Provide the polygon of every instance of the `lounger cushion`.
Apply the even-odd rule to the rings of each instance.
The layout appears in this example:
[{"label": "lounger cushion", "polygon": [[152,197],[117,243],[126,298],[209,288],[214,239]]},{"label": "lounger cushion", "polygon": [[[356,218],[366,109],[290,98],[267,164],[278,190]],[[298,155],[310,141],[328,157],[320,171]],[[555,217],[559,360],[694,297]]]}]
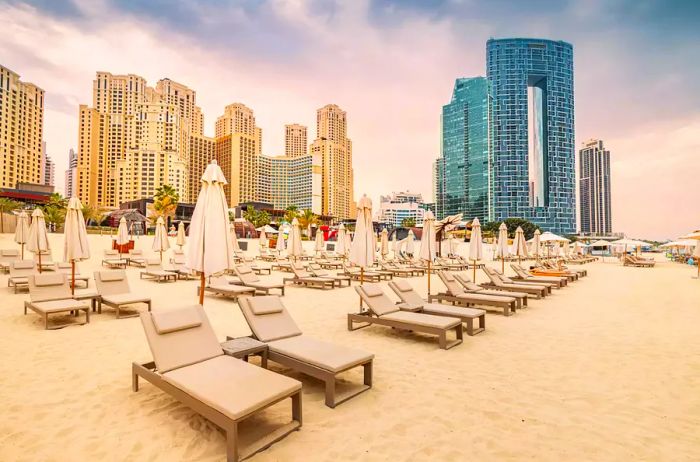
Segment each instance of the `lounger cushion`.
[{"label": "lounger cushion", "polygon": [[380,317],[384,319],[403,322],[410,324],[413,324],[426,327],[432,327],[442,329],[449,329],[461,325],[461,319],[453,318],[442,316],[438,316],[421,313],[417,313],[406,311],[397,311]]},{"label": "lounger cushion", "polygon": [[188,308],[180,309],[162,311],[156,311],[151,313],[153,324],[158,334],[165,334],[192,328],[200,326],[202,322],[198,311]]},{"label": "lounger cushion", "polygon": [[7,257],[14,257],[19,255],[19,251],[18,251],[14,249],[3,249],[5,250],[0,250],[0,256]]},{"label": "lounger cushion", "polygon": [[427,314],[431,314],[451,316],[458,318],[463,317],[471,317],[469,318],[478,317],[483,315],[487,312],[481,309],[465,307],[457,307],[448,305],[433,303],[426,303],[423,307],[423,312]]},{"label": "lounger cushion", "polygon": [[65,311],[88,309],[89,305],[87,302],[70,299],[63,299],[61,300],[55,300],[31,303],[36,309],[41,312],[46,313],[62,312]]},{"label": "lounger cushion", "polygon": [[[255,337],[262,342],[268,342],[301,335],[301,331],[284,307],[278,296],[263,296],[259,297],[244,297],[239,299],[239,305],[248,324]],[[258,315],[254,314],[252,306],[254,303],[261,312],[266,309],[270,310],[274,307],[281,307],[279,311],[266,314]]]},{"label": "lounger cushion", "polygon": [[268,347],[272,351],[318,367],[328,371],[336,373],[358,365],[372,359],[374,355],[365,351],[315,339],[304,335],[301,335],[279,340],[268,343]]},{"label": "lounger cushion", "polygon": [[12,263],[12,267],[15,269],[31,269],[35,267],[35,262],[28,260],[19,260]]},{"label": "lounger cushion", "polygon": [[362,286],[362,287],[366,295],[371,298],[372,297],[377,297],[383,295],[383,292],[382,287],[376,284],[366,284]]},{"label": "lounger cushion", "polygon": [[240,266],[236,267],[236,269],[239,274],[249,274],[253,273],[252,269],[246,266]]},{"label": "lounger cushion", "polygon": [[142,255],[142,250],[133,249],[129,251],[129,255]]},{"label": "lounger cushion", "polygon": [[220,283],[218,284],[211,284],[206,288],[211,291],[226,294],[234,294],[238,295],[243,294],[254,294],[255,288]]},{"label": "lounger cushion", "polygon": [[515,298],[510,296],[508,292],[503,292],[499,295],[490,295],[479,293],[465,293],[458,295],[458,298],[468,301],[481,302],[487,302],[496,303],[500,302],[507,303],[511,303],[515,301]]},{"label": "lounger cushion", "polygon": [[448,272],[442,272],[444,273],[440,273],[443,275],[444,279],[450,282],[456,281],[456,280],[455,276]]},{"label": "lounger cushion", "polygon": [[109,305],[118,305],[120,306],[129,304],[142,303],[146,303],[152,300],[148,297],[144,297],[136,294],[128,293],[123,293],[119,294],[102,295],[102,301]]},{"label": "lounger cushion", "polygon": [[247,300],[247,301],[250,306],[252,313],[257,316],[277,313],[281,313],[284,308],[279,298],[277,297],[260,297]]},{"label": "lounger cushion", "polygon": [[161,270],[153,269],[155,270],[142,271],[141,274],[144,274],[156,277],[163,277],[172,276],[173,274],[172,272]]},{"label": "lounger cushion", "polygon": [[284,286],[281,284],[270,281],[267,281],[259,280],[255,282],[249,282],[243,281],[244,284],[253,287],[261,289],[268,289],[281,288]]},{"label": "lounger cushion", "polygon": [[163,377],[167,382],[189,394],[193,397],[212,407],[232,419],[240,419],[267,405],[285,397],[301,389],[301,382],[231,357],[222,355],[211,359],[164,373]]},{"label": "lounger cushion", "polygon": [[125,279],[125,272],[121,271],[104,271],[99,273],[99,279],[104,282],[109,282],[120,281]]},{"label": "lounger cushion", "polygon": [[61,285],[66,281],[66,277],[65,273],[43,273],[34,275],[34,283],[37,287],[41,287]]},{"label": "lounger cushion", "polygon": [[393,281],[397,289],[401,292],[407,292],[414,291],[412,287],[407,281],[403,280],[395,280],[397,281]]}]

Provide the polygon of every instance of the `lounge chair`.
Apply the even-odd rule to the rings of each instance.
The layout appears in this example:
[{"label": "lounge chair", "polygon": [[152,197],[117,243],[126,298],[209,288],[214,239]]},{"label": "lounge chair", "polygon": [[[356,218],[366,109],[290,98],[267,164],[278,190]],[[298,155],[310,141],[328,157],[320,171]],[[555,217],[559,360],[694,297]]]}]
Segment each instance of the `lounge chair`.
[{"label": "lounge chair", "polygon": [[125,316],[120,316],[120,312],[123,306],[143,303],[146,304],[149,312],[151,311],[151,298],[132,293],[124,270],[113,270],[111,271],[95,271],[94,277],[98,293],[101,299],[99,306],[98,313],[101,313],[103,304],[112,307],[116,310],[116,315],[117,319],[121,318],[138,316],[138,313]]},{"label": "lounge chair", "polygon": [[10,263],[9,272],[9,276],[7,282],[8,287],[13,287],[14,293],[28,288],[28,277],[37,272],[37,264],[32,260],[17,260]]},{"label": "lounge chair", "polygon": [[321,268],[326,269],[338,269],[342,268],[343,264],[342,262],[336,259],[337,260],[332,260],[324,258],[318,258],[314,260],[316,264],[318,264]]},{"label": "lounge chair", "polygon": [[307,269],[313,276],[321,278],[328,279],[335,281],[338,287],[342,287],[342,282],[347,282],[347,285],[350,286],[352,280],[350,277],[341,275],[333,275],[316,263],[310,263],[307,268]]},{"label": "lounge chair", "polygon": [[[404,305],[404,309],[408,309],[405,307],[415,307],[416,311],[428,314],[455,318],[459,318],[462,322],[466,324],[466,330],[468,335],[473,336],[485,330],[485,319],[486,311],[481,309],[465,307],[458,307],[441,304],[425,302],[407,281],[403,280],[390,281],[388,285],[395,293]],[[474,324],[475,319],[479,321],[479,326],[475,329]]]},{"label": "lounge chair", "polygon": [[147,279],[155,281],[160,283],[163,282],[176,282],[178,278],[177,274],[171,271],[167,271],[163,269],[159,264],[158,267],[148,269],[140,272],[140,279]]},{"label": "lounge chair", "polygon": [[655,267],[655,261],[647,259],[640,258],[632,255],[625,255],[625,259],[624,264],[626,266],[649,267]]},{"label": "lounge chair", "polygon": [[[84,283],[84,288],[89,288],[89,283],[90,277],[85,275],[80,274],[79,267],[76,263],[75,268],[76,273],[75,276],[76,286],[78,282]],[[70,263],[61,262],[57,264],[57,270],[68,275],[69,283],[72,278],[72,267]]]},{"label": "lounge chair", "polygon": [[19,250],[14,249],[0,249],[0,272],[9,273],[10,263],[17,260],[21,259]]},{"label": "lounge chair", "polygon": [[495,271],[488,267],[484,267],[483,270],[491,282],[483,284],[484,287],[488,287],[504,291],[525,292],[539,299],[545,297],[549,289],[544,286],[540,286],[524,284],[512,284],[503,282]]},{"label": "lounge chair", "polygon": [[190,269],[186,267],[186,261],[184,256],[178,255],[171,259],[171,263],[169,267],[163,269],[170,272],[175,273],[178,279],[189,280],[199,279]]},{"label": "lounge chair", "polygon": [[570,280],[576,280],[580,277],[587,276],[587,270],[583,269],[575,269],[573,270],[559,263],[541,260],[539,265],[544,268],[551,271],[557,271],[570,278]]},{"label": "lounge chair", "polygon": [[386,277],[378,272],[368,270],[362,271],[358,268],[351,268],[343,264],[342,269],[344,271],[336,273],[339,275],[350,277],[351,279],[356,281],[371,282],[379,282]]},{"label": "lounge chair", "polygon": [[234,272],[239,279],[241,284],[250,287],[254,288],[259,292],[269,295],[271,290],[276,289],[281,291],[281,295],[284,295],[285,291],[285,285],[268,280],[264,280],[257,276],[249,266],[245,265],[234,265]]},{"label": "lounge chair", "polygon": [[137,249],[132,249],[129,253],[127,258],[129,266],[136,266],[141,268],[145,268],[149,266],[160,266],[161,264],[160,258],[155,256],[144,257],[142,251]]},{"label": "lounge chair", "polygon": [[[33,274],[28,276],[29,301],[24,301],[24,312],[26,316],[28,308],[43,317],[45,329],[50,330],[58,329],[72,325],[81,325],[89,323],[90,304],[85,301],[77,300],[72,298],[70,284],[66,274],[59,272],[49,272],[40,274]],[[49,315],[78,313],[84,311],[85,317],[84,322],[66,322],[49,326]]]},{"label": "lounge chair", "polygon": [[[302,386],[298,381],[229,356],[225,355],[201,306],[171,310],[141,314],[141,320],[154,360],[145,364],[132,363],[132,386],[134,392],[138,391],[141,377],[223,429],[226,435],[226,462],[237,462],[254,455],[302,426]],[[287,398],[292,399],[292,420],[245,448],[240,447],[238,440],[238,426],[241,421]],[[162,427],[154,430],[162,432]]]},{"label": "lounge chair", "polygon": [[[401,305],[394,304],[384,293],[380,285],[371,283],[355,286],[355,289],[367,306],[367,311],[348,314],[348,330],[353,331],[375,324],[390,327],[396,329],[428,334],[438,336],[440,349],[449,349],[462,343],[463,339],[462,324],[462,319],[401,310]],[[449,331],[454,331],[456,339],[448,342],[447,336]],[[356,323],[363,324],[359,327],[354,327]]]},{"label": "lounge chair", "polygon": [[278,257],[271,265],[271,269],[273,270],[277,270],[285,272],[292,272],[292,261]]},{"label": "lounge chair", "polygon": [[[216,277],[211,277],[209,282],[205,287],[205,292],[221,295],[235,299],[245,295],[254,296],[256,292],[255,288],[240,285],[230,284],[226,278],[221,276]],[[199,293],[200,288],[198,285],[197,289],[197,293]]]},{"label": "lounge chair", "polygon": [[102,261],[102,265],[107,267],[111,269],[125,269],[128,263],[128,260],[120,257],[120,255],[117,250],[104,250],[104,257]]},{"label": "lounge chair", "polygon": [[316,277],[312,275],[302,267],[297,266],[296,264],[292,264],[291,269],[294,275],[293,277],[283,278],[283,283],[291,282],[297,285],[302,285],[306,287],[313,287],[323,289],[333,289],[335,286],[335,281],[331,279]]},{"label": "lounge chair", "polygon": [[52,260],[51,250],[43,250],[45,251],[35,252],[34,255],[34,260],[38,268],[39,264],[39,254],[41,254],[41,267],[42,271],[54,271],[56,268],[56,263]]},{"label": "lounge chair", "polygon": [[503,311],[503,316],[509,316],[517,311],[518,306],[518,302],[515,297],[511,297],[504,293],[497,295],[489,295],[469,292],[465,291],[452,273],[445,271],[436,272],[446,288],[446,292],[442,292],[437,294],[430,294],[428,299],[431,303],[433,300],[444,301],[465,306],[480,305],[487,309],[497,308]]},{"label": "lounge chair", "polygon": [[415,275],[413,270],[409,268],[402,268],[394,266],[387,262],[385,262],[380,264],[381,269],[385,271],[391,272],[395,277],[412,277]]},{"label": "lounge chair", "polygon": [[517,309],[522,309],[527,307],[528,303],[528,293],[522,292],[510,291],[506,292],[499,290],[487,289],[473,282],[467,275],[456,273],[449,273],[454,276],[455,280],[461,285],[465,292],[470,293],[503,297],[512,297],[516,299],[517,303],[516,305]]},{"label": "lounge chair", "polygon": [[[374,355],[365,351],[315,339],[302,333],[286,309],[278,296],[265,296],[261,297],[241,297],[238,304],[255,338],[268,345],[268,359],[284,366],[319,379],[325,382],[325,404],[331,408],[371,388],[372,384],[372,368]],[[337,375],[360,366],[364,368],[364,384],[358,389],[354,389],[341,396],[336,396]]]},{"label": "lounge chair", "polygon": [[516,284],[525,285],[533,287],[542,287],[546,288],[546,295],[551,294],[552,288],[557,287],[555,283],[546,282],[542,281],[535,282],[531,281],[521,280],[516,281],[505,275],[497,270],[492,269],[493,274],[504,283],[511,285]]},{"label": "lounge chair", "polygon": [[509,264],[517,276],[511,279],[518,281],[534,282],[536,283],[541,282],[553,284],[557,288],[562,288],[568,284],[568,277],[544,276],[540,276],[534,275],[529,272],[516,263]]}]

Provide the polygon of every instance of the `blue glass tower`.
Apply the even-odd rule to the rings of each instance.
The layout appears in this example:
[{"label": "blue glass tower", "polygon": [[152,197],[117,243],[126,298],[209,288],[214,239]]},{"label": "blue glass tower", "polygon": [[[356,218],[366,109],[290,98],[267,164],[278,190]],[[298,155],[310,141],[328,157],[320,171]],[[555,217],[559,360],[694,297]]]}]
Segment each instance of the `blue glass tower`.
[{"label": "blue glass tower", "polygon": [[465,219],[477,217],[482,221],[490,219],[491,203],[491,193],[490,168],[491,158],[490,119],[491,95],[489,82],[483,77],[456,79],[451,101],[442,108],[442,143],[441,158],[438,164],[439,192],[436,196],[438,218],[463,212]]},{"label": "blue glass tower", "polygon": [[544,229],[557,233],[574,233],[576,229],[575,214],[574,101],[573,74],[573,46],[561,41],[515,38],[511,39],[492,39],[487,42],[487,76],[492,89],[493,175],[494,187],[493,204],[495,221],[511,217],[521,217],[532,221]]}]

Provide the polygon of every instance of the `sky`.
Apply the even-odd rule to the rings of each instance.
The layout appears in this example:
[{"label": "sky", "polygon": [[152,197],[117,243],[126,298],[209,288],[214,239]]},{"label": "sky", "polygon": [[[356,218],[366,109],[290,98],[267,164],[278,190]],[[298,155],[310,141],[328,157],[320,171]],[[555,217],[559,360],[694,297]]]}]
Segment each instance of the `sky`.
[{"label": "sky", "polygon": [[431,165],[440,152],[440,106],[449,102],[455,78],[485,75],[485,45],[488,38],[533,37],[568,41],[574,45],[576,146],[591,138],[603,139],[611,154],[613,230],[638,238],[671,239],[700,227],[700,26],[700,2],[669,0],[560,1],[392,0],[149,0],[0,0],[0,63],[46,91],[44,127],[48,153],[57,164],[56,183],[62,189],[69,148],[76,148],[78,104],[92,104],[92,84],[96,71],[141,75],[152,85],[165,76],[195,89],[205,117],[205,134],[213,135],[214,123],[226,104],[242,102],[255,110],[257,123],[263,130],[263,154],[284,154],[284,123],[301,123],[309,127],[309,141],[316,137],[316,109],[333,102],[348,112],[348,134],[353,143],[356,196],[366,193],[377,203],[380,194],[411,189],[432,200]]}]

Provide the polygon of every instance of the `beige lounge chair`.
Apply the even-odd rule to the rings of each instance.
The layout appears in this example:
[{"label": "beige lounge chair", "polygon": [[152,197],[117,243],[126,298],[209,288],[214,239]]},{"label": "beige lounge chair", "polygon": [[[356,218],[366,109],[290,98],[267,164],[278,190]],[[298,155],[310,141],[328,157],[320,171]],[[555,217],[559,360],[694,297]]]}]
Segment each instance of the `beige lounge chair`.
[{"label": "beige lounge chair", "polygon": [[0,272],[9,273],[10,263],[17,260],[21,260],[20,252],[15,249],[0,249]]},{"label": "beige lounge chair", "polygon": [[104,257],[102,261],[102,265],[107,267],[111,269],[125,269],[129,261],[121,257],[117,250],[110,249],[104,251]]},{"label": "beige lounge chair", "polygon": [[343,264],[343,271],[336,273],[342,276],[346,276],[356,281],[371,282],[378,282],[385,278],[383,275],[377,272],[367,270],[363,272],[360,271],[360,268],[351,268]]},{"label": "beige lounge chair", "polygon": [[100,296],[100,301],[98,313],[101,313],[103,304],[112,307],[116,310],[116,318],[136,317],[139,313],[124,316],[120,316],[120,312],[123,306],[143,303],[147,305],[148,311],[151,311],[151,298],[132,293],[124,270],[112,270],[108,271],[96,271],[94,275],[97,291]]},{"label": "beige lounge chair", "polygon": [[[138,391],[141,377],[223,429],[226,435],[226,462],[237,462],[247,458],[275,443],[302,425],[302,408],[301,383],[295,380],[229,356],[225,355],[201,306],[141,314],[141,319],[154,361],[144,364],[132,363],[132,391]],[[238,426],[240,422],[287,398],[292,398],[292,420],[247,447],[240,447],[238,440]],[[155,432],[162,432],[164,428],[157,428]]]},{"label": "beige lounge chair", "polygon": [[[268,359],[284,366],[319,379],[325,382],[325,402],[327,406],[333,408],[337,405],[371,388],[372,384],[372,367],[374,355],[365,351],[315,339],[302,333],[286,309],[278,296],[264,296],[262,297],[240,297],[239,302],[242,312],[255,338],[268,345]],[[336,395],[337,375],[360,366],[364,368],[364,385],[349,391],[341,396]]]},{"label": "beige lounge chair", "polygon": [[131,266],[135,266],[143,268],[150,266],[160,266],[161,264],[160,257],[154,256],[145,257],[143,253],[140,249],[131,249],[127,257],[128,263]]},{"label": "beige lounge chair", "polygon": [[509,284],[518,284],[536,287],[546,287],[546,294],[551,294],[552,288],[558,288],[557,284],[543,281],[533,282],[535,281],[521,280],[514,280],[507,276],[497,270],[492,270],[495,275],[504,283]]},{"label": "beige lounge chair", "polygon": [[[28,276],[29,301],[24,301],[24,315],[30,309],[43,317],[45,329],[50,330],[58,329],[72,325],[81,325],[89,323],[90,307],[89,302],[72,299],[70,285],[66,274],[59,272],[49,272],[40,274],[33,274]],[[81,311],[85,312],[85,322],[66,322],[49,326],[49,315],[77,313]]]},{"label": "beige lounge chair", "polygon": [[[246,287],[248,286],[230,284],[225,277],[220,276],[218,277],[211,277],[209,283],[205,287],[205,292],[221,295],[236,299],[240,296],[248,295],[253,297],[256,293],[256,289],[252,287]],[[197,288],[197,293],[199,293],[199,285]]]},{"label": "beige lounge chair", "polygon": [[490,281],[491,282],[483,284],[484,287],[488,287],[507,292],[510,291],[527,293],[539,299],[546,296],[548,290],[547,287],[541,286],[536,286],[524,284],[508,284],[502,281],[496,272],[487,266],[486,265],[483,269]]},{"label": "beige lounge chair", "polygon": [[[79,281],[84,284],[84,288],[89,288],[89,283],[90,277],[85,275],[80,274],[78,264],[76,264],[75,269],[76,273],[75,276],[76,286]],[[72,278],[72,268],[71,263],[62,262],[57,264],[57,270],[68,275],[69,283]]]},{"label": "beige lounge chair", "polygon": [[541,282],[553,284],[557,288],[561,288],[568,285],[568,278],[564,277],[552,276],[538,276],[530,274],[528,271],[518,264],[514,263],[509,264],[517,276],[511,279],[516,281]]},{"label": "beige lounge chair", "polygon": [[283,296],[285,292],[285,288],[284,284],[280,284],[269,280],[264,280],[257,276],[249,266],[245,265],[234,265],[234,271],[240,280],[241,284],[246,286],[255,288],[259,292],[269,295],[271,290],[276,289],[280,290]]},{"label": "beige lounge chair", "polygon": [[302,285],[306,287],[313,287],[323,289],[333,289],[335,286],[335,281],[330,279],[317,277],[312,275],[302,267],[298,267],[295,263],[290,266],[295,277],[287,278],[283,278],[283,283],[291,282],[297,285]]},{"label": "beige lounge chair", "polygon": [[528,303],[528,294],[523,292],[510,291],[506,292],[498,290],[486,289],[473,282],[467,275],[456,273],[450,273],[457,281],[461,285],[465,292],[486,295],[490,295],[502,297],[504,296],[516,298],[517,304],[517,309],[522,309],[527,307]]},{"label": "beige lounge chair", "polygon": [[178,276],[175,272],[169,271],[164,270],[159,264],[157,267],[150,268],[144,271],[140,271],[140,279],[147,279],[155,281],[160,283],[163,282],[177,282]]},{"label": "beige lounge chair", "polygon": [[401,268],[393,265],[387,262],[379,263],[382,270],[390,272],[397,277],[412,277],[415,275],[413,269],[409,268]]},{"label": "beige lounge chair", "polygon": [[[460,319],[466,326],[467,334],[471,336],[475,335],[485,330],[485,319],[486,311],[481,309],[465,307],[458,307],[441,304],[430,303],[425,301],[420,296],[406,280],[398,280],[389,282],[389,286],[399,298],[404,305],[404,309],[409,309],[405,307],[415,307],[417,311],[428,314],[440,316],[446,316]],[[475,328],[474,323],[475,318],[479,322],[479,326]]]},{"label": "beige lounge chair", "polygon": [[17,260],[10,263],[9,272],[9,276],[7,282],[8,287],[13,287],[14,293],[28,288],[28,277],[37,272],[37,268],[36,263],[32,260]]},{"label": "beige lounge chair", "polygon": [[39,254],[41,254],[41,265],[42,271],[46,270],[50,271],[54,271],[56,268],[56,263],[53,261],[51,251],[49,250],[45,250],[38,252],[34,252],[34,260],[38,267],[39,264]]},{"label": "beige lounge chair", "polygon": [[515,298],[503,293],[499,295],[491,295],[468,292],[463,288],[452,273],[445,271],[436,272],[446,288],[446,292],[429,295],[429,302],[435,300],[448,302],[465,306],[479,305],[489,309],[496,308],[503,311],[503,316],[509,316],[517,311],[518,306],[518,302]]},{"label": "beige lounge chair", "polygon": [[176,274],[178,279],[189,280],[199,279],[190,269],[186,267],[186,261],[184,256],[180,255],[171,258],[171,263],[169,267],[165,268],[166,271],[172,272]]},{"label": "beige lounge chair", "polygon": [[[371,283],[355,286],[357,292],[368,307],[367,311],[348,314],[348,330],[353,331],[375,324],[389,327],[400,330],[411,331],[438,336],[440,349],[449,349],[462,343],[463,335],[461,319],[427,314],[401,310],[401,305],[394,304],[384,293],[380,285]],[[454,331],[456,339],[448,342],[447,336],[449,331]],[[355,327],[355,323],[363,324],[359,327]]]},{"label": "beige lounge chair", "polygon": [[326,270],[322,268],[319,264],[314,262],[309,264],[307,268],[313,276],[321,278],[328,279],[335,281],[338,287],[342,287],[342,282],[347,282],[347,285],[350,286],[352,280],[350,277],[341,275],[334,275],[330,273]]}]

